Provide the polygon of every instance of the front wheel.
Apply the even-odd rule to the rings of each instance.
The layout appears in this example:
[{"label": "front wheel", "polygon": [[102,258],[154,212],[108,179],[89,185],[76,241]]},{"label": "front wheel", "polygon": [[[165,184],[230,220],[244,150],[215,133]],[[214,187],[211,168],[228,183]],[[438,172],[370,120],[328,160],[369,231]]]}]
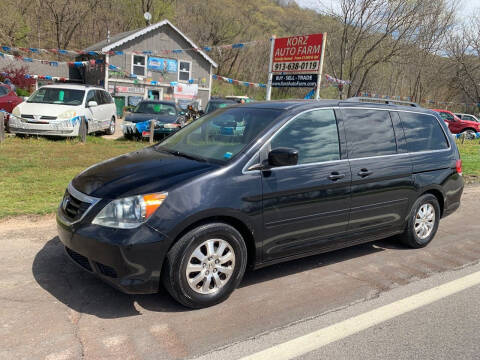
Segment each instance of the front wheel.
[{"label": "front wheel", "polygon": [[113,135],[115,132],[116,123],[115,122],[115,117],[112,117],[111,121],[110,122],[109,128],[106,131],[106,135]]},{"label": "front wheel", "polygon": [[412,208],[404,233],[400,235],[400,240],[406,245],[412,248],[419,248],[424,247],[430,243],[434,237],[438,229],[440,217],[441,215],[439,203],[436,197],[431,194],[426,194],[417,199]]},{"label": "front wheel", "polygon": [[232,226],[222,223],[210,223],[198,227],[185,234],[168,252],[163,271],[162,280],[165,287],[172,297],[185,306],[192,308],[201,308],[211,306],[226,300],[239,284],[243,277],[247,262],[247,249],[241,234]]},{"label": "front wheel", "polygon": [[472,140],[476,138],[476,132],[472,130],[469,129],[462,132],[462,136],[463,136],[468,140]]}]

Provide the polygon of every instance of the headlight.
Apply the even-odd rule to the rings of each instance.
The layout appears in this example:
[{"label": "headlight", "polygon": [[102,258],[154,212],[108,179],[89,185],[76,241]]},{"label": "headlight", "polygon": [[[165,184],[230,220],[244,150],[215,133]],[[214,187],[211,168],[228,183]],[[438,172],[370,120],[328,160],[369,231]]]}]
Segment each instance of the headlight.
[{"label": "headlight", "polygon": [[104,207],[101,211],[95,218],[92,223],[98,225],[115,228],[128,229],[136,228],[146,221],[156,210],[161,205],[168,195],[167,193],[155,193],[151,194],[141,195],[114,200]]},{"label": "headlight", "polygon": [[21,112],[18,106],[14,108],[12,112],[13,115],[17,117],[20,117],[21,116]]},{"label": "headlight", "polygon": [[75,110],[69,110],[64,112],[59,115],[58,114],[58,119],[69,119],[73,118],[77,115]]}]

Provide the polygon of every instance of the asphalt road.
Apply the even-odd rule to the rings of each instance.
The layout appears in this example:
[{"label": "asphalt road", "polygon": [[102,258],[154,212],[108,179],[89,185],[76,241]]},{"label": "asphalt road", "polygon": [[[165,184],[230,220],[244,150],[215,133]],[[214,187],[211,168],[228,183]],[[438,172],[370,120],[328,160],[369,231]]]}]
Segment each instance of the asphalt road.
[{"label": "asphalt road", "polygon": [[[280,341],[286,341],[307,331],[319,329],[313,321],[326,321],[332,316],[355,310],[357,306],[374,306],[372,302],[381,300],[399,291],[414,291],[409,288],[430,281],[440,281],[437,276],[453,276],[452,270],[470,271],[480,260],[480,225],[477,215],[480,211],[480,186],[465,188],[462,206],[459,211],[442,221],[436,237],[428,248],[417,250],[405,249],[389,239],[277,265],[247,273],[240,287],[226,302],[211,308],[193,311],[176,304],[167,294],[132,296],[122,294],[77,267],[67,259],[57,237],[53,216],[35,220],[18,218],[0,223],[0,320],[0,359],[165,359],[198,357],[213,358],[224,349],[232,359],[248,355]],[[478,323],[477,304],[471,298],[479,298],[478,286],[462,292],[430,305],[428,314],[420,324],[415,322],[423,312],[423,308],[410,312],[301,356],[309,358],[348,358],[357,353],[366,359],[382,354],[386,357],[401,358],[404,350],[416,349],[408,339],[419,334],[404,329],[417,329],[423,333],[438,332],[444,335],[442,344],[453,336],[469,345],[474,339]],[[379,338],[386,344],[394,338],[395,352],[378,352],[368,350]],[[438,358],[433,341],[424,351],[404,358]],[[459,318],[467,324],[459,328],[442,326],[443,322],[451,323]],[[478,347],[466,347],[463,354],[466,359],[479,351]],[[306,327],[292,333],[287,332],[302,325]],[[234,352],[237,346],[245,346],[238,353]]]}]

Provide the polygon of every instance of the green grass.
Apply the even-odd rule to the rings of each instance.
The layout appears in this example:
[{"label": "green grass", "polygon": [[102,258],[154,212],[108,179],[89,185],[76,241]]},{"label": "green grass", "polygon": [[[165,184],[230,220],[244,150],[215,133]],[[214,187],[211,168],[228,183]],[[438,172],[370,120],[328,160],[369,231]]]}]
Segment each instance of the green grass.
[{"label": "green grass", "polygon": [[8,216],[27,214],[47,214],[55,211],[70,180],[82,170],[95,163],[142,147],[148,144],[130,141],[108,140],[98,137],[88,137],[85,145],[76,140],[56,140],[29,138],[23,139],[9,136],[4,143],[0,145],[0,218]]},{"label": "green grass", "polygon": [[[82,170],[93,164],[112,157],[144,147],[149,143],[118,140],[113,141],[97,137],[88,137],[86,144],[82,144],[75,140],[54,140],[30,138],[24,139],[9,136],[4,143],[0,145],[0,218],[15,215],[44,214],[53,213],[56,209],[70,180]],[[476,141],[457,142],[462,157],[464,174],[469,180],[477,181],[480,177],[480,145],[477,139]]]},{"label": "green grass", "polygon": [[462,167],[464,175],[472,177],[480,177],[480,144],[478,140],[474,140],[470,141],[466,141],[463,145],[460,140],[456,142],[459,149],[461,155],[462,161]]}]

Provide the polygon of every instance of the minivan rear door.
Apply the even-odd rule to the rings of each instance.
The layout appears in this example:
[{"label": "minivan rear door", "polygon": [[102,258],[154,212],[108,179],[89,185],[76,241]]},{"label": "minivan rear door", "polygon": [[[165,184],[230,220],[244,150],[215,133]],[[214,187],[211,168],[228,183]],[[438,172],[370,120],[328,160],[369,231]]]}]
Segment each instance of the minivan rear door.
[{"label": "minivan rear door", "polygon": [[409,204],[409,199],[414,195],[415,191],[413,183],[412,166],[406,147],[404,133],[398,116],[392,117],[388,110],[374,108],[342,107],[342,118],[345,128],[349,161],[352,173],[351,206],[349,229],[351,236],[362,238],[370,236],[384,236],[394,232],[398,232],[404,226]]},{"label": "minivan rear door", "polygon": [[324,247],[346,232],[347,228],[350,203],[350,188],[351,176],[349,164],[344,149],[344,132],[338,130],[335,112],[333,109],[314,109],[302,113],[285,124],[272,138],[266,146],[264,153],[277,148],[292,148],[298,150],[299,158],[297,165],[277,167],[262,172],[264,232],[263,260],[266,261],[314,251]]}]

